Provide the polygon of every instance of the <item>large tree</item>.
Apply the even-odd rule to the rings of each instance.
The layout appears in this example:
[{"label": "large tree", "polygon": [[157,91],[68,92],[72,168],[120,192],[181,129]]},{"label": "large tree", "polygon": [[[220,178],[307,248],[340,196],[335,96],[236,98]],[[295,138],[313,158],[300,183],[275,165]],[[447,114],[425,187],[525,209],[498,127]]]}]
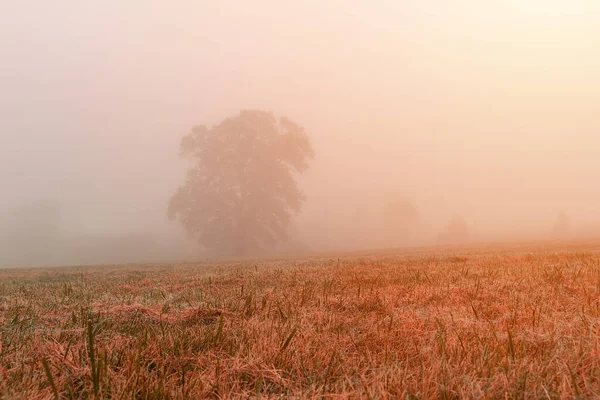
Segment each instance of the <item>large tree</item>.
[{"label": "large tree", "polygon": [[276,119],[271,112],[244,110],[237,115],[226,119],[210,129],[205,126],[197,126],[181,140],[181,156],[193,160],[184,185],[179,187],[169,202],[168,214],[170,219],[178,219],[191,237],[197,240],[204,247],[223,253],[241,255],[274,245],[285,237],[291,216],[299,211],[304,197],[295,180],[296,176],[307,169],[309,160],[314,157],[312,146],[303,128],[286,118]]}]

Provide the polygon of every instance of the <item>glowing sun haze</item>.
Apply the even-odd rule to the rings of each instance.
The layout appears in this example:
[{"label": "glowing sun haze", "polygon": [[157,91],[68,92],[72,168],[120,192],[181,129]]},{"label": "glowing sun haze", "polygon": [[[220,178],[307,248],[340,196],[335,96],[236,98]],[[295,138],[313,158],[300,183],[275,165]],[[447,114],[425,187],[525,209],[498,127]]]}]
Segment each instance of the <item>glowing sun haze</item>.
[{"label": "glowing sun haze", "polygon": [[[479,233],[545,230],[563,209],[578,227],[600,223],[600,189],[596,183],[600,166],[600,2],[590,0],[324,1],[158,1],[132,2],[111,0],[100,2],[3,2],[0,6],[0,88],[0,145],[2,192],[0,207],[8,212],[19,204],[39,198],[55,198],[61,203],[64,229],[74,232],[147,232],[167,238],[182,232],[166,219],[166,201],[181,181],[184,168],[177,155],[179,139],[195,124],[214,124],[243,108],[267,109],[303,124],[312,139],[317,158],[301,182],[308,200],[293,233],[316,249],[346,247],[351,223],[367,233],[385,201],[408,197],[420,209],[432,237],[455,213],[463,216]],[[376,245],[366,237],[352,243],[356,247]],[[367,210],[363,221],[356,220],[357,210]]]}]

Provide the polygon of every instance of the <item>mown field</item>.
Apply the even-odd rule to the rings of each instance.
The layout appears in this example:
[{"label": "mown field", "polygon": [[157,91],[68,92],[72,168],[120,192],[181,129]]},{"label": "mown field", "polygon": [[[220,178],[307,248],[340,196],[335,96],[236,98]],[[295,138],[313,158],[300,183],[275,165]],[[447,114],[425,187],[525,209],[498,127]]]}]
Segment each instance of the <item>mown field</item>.
[{"label": "mown field", "polygon": [[21,270],[0,270],[0,395],[4,399],[69,398],[321,398],[587,398],[600,397],[600,244],[545,244],[472,248],[438,248],[294,260],[246,261],[242,262],[66,268]]}]

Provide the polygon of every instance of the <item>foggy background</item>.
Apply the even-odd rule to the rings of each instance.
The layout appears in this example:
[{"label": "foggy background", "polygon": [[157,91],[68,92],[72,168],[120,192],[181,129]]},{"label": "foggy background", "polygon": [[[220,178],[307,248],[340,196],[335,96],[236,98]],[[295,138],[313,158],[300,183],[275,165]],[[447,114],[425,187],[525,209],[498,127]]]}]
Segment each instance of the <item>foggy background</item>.
[{"label": "foggy background", "polygon": [[[0,265],[27,265],[125,262],[190,258],[199,255],[176,222],[166,220],[167,201],[184,178],[186,165],[178,156],[179,141],[195,124],[213,125],[243,109],[266,109],[304,125],[317,156],[299,183],[307,198],[302,212],[293,223],[288,251],[326,251],[435,243],[449,221],[459,215],[468,224],[471,241],[545,238],[561,211],[568,215],[574,237],[600,233],[600,188],[598,184],[600,132],[600,2],[583,0],[342,1],[209,1],[81,2],[64,0],[56,2],[0,2]],[[382,231],[385,204],[406,199],[418,209],[422,223],[413,236],[402,243]]]}]

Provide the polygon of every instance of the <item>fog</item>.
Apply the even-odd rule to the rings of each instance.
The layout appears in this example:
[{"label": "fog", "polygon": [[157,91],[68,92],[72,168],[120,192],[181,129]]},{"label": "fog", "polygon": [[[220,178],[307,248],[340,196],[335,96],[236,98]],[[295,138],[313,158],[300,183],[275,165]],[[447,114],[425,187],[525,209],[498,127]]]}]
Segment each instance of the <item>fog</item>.
[{"label": "fog", "polygon": [[[561,211],[568,215],[573,236],[594,235],[600,226],[600,187],[596,181],[600,166],[600,23],[600,3],[591,0],[385,1],[216,1],[4,2],[0,4],[0,183],[0,217],[5,243],[19,229],[22,246],[4,246],[0,265],[128,262],[199,257],[178,224],[166,218],[167,201],[183,179],[187,165],[178,157],[179,141],[195,124],[213,125],[243,109],[264,109],[292,119],[307,130],[316,153],[310,169],[298,180],[307,200],[292,226],[287,250],[313,252],[433,244],[452,218],[461,217],[469,227],[470,241],[546,238]],[[400,243],[382,232],[384,205],[402,199],[416,206],[421,217],[420,229],[408,240]],[[135,251],[123,250],[121,257],[87,249],[98,239],[113,250],[116,243],[135,242]],[[52,217],[18,219],[42,201]],[[49,239],[66,241],[60,254],[44,255]]]}]

